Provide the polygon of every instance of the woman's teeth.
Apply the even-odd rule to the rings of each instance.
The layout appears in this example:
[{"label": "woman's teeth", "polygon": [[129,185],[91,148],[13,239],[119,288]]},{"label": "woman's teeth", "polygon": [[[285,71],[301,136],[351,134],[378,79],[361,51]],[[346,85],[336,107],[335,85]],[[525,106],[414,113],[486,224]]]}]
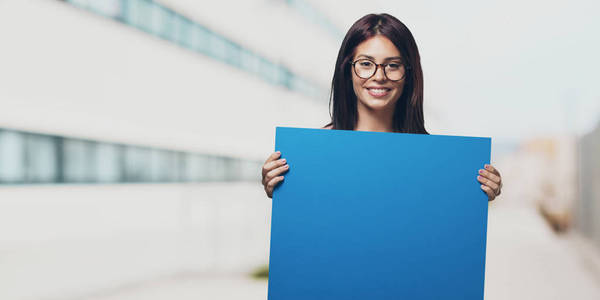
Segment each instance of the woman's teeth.
[{"label": "woman's teeth", "polygon": [[377,97],[381,97],[387,95],[389,91],[389,89],[369,88],[367,88],[368,92],[371,96]]}]

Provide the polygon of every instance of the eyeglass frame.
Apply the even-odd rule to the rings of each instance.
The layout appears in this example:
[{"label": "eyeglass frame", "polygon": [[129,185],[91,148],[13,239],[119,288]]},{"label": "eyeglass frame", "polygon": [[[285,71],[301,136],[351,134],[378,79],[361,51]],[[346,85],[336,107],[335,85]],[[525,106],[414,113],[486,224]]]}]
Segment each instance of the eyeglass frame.
[{"label": "eyeglass frame", "polygon": [[[369,79],[374,76],[377,72],[379,67],[381,66],[383,70],[384,75],[386,79],[394,82],[399,82],[405,79],[407,73],[409,69],[410,71],[410,66],[406,64],[403,62],[399,63],[405,68],[405,72],[401,79],[395,80],[393,80],[389,78],[385,70],[385,67],[389,65],[391,63],[384,63],[378,64],[374,61],[370,59],[366,58],[361,58],[349,63],[351,64],[355,74],[360,78],[363,79]],[[360,60],[366,60],[371,62],[376,66],[375,70],[372,75],[366,78],[359,76],[356,70],[355,65],[358,61],[362,61]]]}]

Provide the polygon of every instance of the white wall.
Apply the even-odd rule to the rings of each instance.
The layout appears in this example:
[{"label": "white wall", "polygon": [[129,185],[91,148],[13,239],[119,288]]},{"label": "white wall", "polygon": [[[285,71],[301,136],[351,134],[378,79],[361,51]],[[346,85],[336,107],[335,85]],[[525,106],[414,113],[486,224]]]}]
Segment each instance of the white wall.
[{"label": "white wall", "polygon": [[271,84],[237,69],[172,44],[110,19],[103,18],[58,1],[13,1],[0,1],[0,35],[2,39],[2,51],[0,57],[0,127],[4,127],[103,140],[230,155],[263,160],[273,148],[275,125],[314,127],[323,126],[329,119],[326,99],[320,102]]},{"label": "white wall", "polygon": [[99,186],[91,185],[37,186],[5,187],[0,190],[0,299],[39,299],[70,298],[179,273],[222,274],[249,273],[255,268],[268,262],[271,203],[258,183],[212,184],[114,185]]}]

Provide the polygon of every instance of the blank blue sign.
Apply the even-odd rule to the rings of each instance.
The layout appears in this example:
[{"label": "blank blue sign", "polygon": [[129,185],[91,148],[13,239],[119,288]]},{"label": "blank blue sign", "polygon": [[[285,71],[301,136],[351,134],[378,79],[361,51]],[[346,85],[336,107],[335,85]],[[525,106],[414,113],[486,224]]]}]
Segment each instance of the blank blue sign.
[{"label": "blank blue sign", "polygon": [[362,299],[483,299],[488,201],[477,180],[478,171],[490,160],[491,139],[487,138],[295,128],[277,127],[276,132],[276,149],[280,151],[291,167],[284,180],[274,191],[273,198],[268,300]]}]

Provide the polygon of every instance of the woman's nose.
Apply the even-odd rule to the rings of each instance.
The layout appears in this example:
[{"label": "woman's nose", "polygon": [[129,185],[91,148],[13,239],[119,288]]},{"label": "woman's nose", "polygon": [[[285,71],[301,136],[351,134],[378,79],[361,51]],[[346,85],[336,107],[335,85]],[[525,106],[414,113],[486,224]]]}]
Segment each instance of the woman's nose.
[{"label": "woman's nose", "polygon": [[384,81],[386,76],[385,77],[384,68],[383,66],[377,66],[376,71],[373,77],[374,77],[374,80],[379,81]]}]

